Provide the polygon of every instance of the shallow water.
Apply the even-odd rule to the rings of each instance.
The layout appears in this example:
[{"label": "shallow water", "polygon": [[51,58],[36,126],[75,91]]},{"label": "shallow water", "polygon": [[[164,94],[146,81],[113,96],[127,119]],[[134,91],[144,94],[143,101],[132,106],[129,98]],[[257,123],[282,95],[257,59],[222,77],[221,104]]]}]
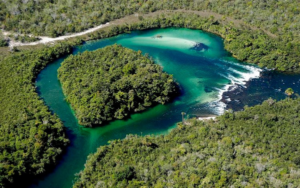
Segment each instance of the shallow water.
[{"label": "shallow water", "polygon": [[[177,122],[181,121],[181,111],[186,112],[190,117],[197,116],[219,115],[223,113],[225,109],[225,104],[219,101],[224,91],[228,90],[229,86],[233,84],[245,85],[245,81],[254,78],[258,78],[262,70],[256,67],[235,60],[223,49],[223,41],[217,36],[197,30],[168,28],[170,29],[162,29],[150,30],[121,35],[108,39],[89,42],[75,49],[74,54],[89,50],[91,51],[116,43],[134,50],[141,50],[144,54],[147,53],[159,64],[163,67],[163,70],[173,75],[176,80],[181,86],[183,91],[181,96],[171,103],[166,105],[158,105],[144,112],[132,115],[129,119],[113,121],[107,125],[90,129],[79,126],[75,117],[69,105],[65,102],[61,87],[57,77],[57,70],[64,58],[57,60],[45,68],[39,75],[36,81],[37,91],[52,111],[57,114],[64,124],[71,142],[61,160],[54,170],[41,179],[38,180],[29,187],[54,188],[64,188],[71,187],[75,178],[75,174],[84,168],[84,164],[89,154],[94,153],[99,146],[107,144],[109,140],[124,138],[128,134],[136,134],[140,135],[153,134],[165,134],[175,127]],[[197,43],[202,43],[205,48],[196,50],[191,49]],[[251,92],[259,92],[251,87]],[[155,35],[162,35],[162,38],[156,38]],[[259,79],[253,79],[260,83]]]}]

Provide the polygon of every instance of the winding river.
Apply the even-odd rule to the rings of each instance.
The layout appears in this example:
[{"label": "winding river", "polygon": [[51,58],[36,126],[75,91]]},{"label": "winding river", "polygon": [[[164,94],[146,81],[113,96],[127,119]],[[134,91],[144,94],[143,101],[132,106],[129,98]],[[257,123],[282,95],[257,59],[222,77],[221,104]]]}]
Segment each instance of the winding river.
[{"label": "winding river", "polygon": [[218,36],[197,30],[168,28],[134,32],[107,39],[89,42],[74,49],[73,55],[88,50],[95,50],[116,43],[134,50],[139,50],[150,55],[165,71],[173,75],[182,88],[182,95],[168,105],[158,105],[142,113],[132,115],[129,119],[114,121],[104,126],[90,129],[81,127],[78,123],[68,103],[65,102],[60,83],[57,78],[57,70],[65,57],[57,60],[46,67],[38,76],[36,83],[38,93],[53,112],[59,116],[67,130],[67,134],[71,142],[59,163],[53,171],[33,183],[30,187],[51,188],[68,188],[72,186],[76,173],[83,169],[88,155],[96,151],[99,146],[107,144],[109,140],[124,138],[128,134],[136,134],[140,135],[153,134],[165,134],[175,127],[177,122],[181,121],[181,111],[187,112],[189,117],[195,117],[219,115],[224,112],[226,105],[238,109],[245,105],[253,105],[259,103],[264,99],[271,97],[279,99],[284,98],[284,90],[288,87],[292,87],[296,92],[300,91],[299,86],[300,75],[287,75],[265,71],[245,63],[239,62],[233,58],[224,49],[222,39]]}]

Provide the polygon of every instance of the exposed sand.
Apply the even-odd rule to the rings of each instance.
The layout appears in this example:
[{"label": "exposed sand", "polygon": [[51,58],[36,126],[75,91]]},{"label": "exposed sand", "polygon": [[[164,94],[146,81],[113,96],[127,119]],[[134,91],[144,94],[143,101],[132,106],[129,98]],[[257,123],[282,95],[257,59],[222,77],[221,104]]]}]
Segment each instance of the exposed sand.
[{"label": "exposed sand", "polygon": [[[43,36],[39,36],[39,37],[41,40],[34,42],[26,43],[11,41],[9,43],[9,47],[22,46],[30,46],[34,45],[41,44],[51,43],[57,41],[61,41],[66,39],[75,37],[84,35],[90,33],[91,33],[97,30],[108,26],[110,24],[108,23],[104,24],[102,24],[98,26],[87,30],[82,32],[76,33],[69,35],[62,36],[54,38]],[[4,30],[3,34],[6,36],[10,34],[9,32],[5,32]]]},{"label": "exposed sand", "polygon": [[203,121],[206,120],[213,120],[217,117],[215,116],[211,116],[213,117],[200,117],[197,119]]}]

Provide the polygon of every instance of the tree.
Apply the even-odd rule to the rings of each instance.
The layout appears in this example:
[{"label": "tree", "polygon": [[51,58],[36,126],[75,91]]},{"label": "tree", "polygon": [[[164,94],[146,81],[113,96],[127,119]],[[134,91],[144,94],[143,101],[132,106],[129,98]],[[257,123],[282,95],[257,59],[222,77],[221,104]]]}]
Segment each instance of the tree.
[{"label": "tree", "polygon": [[182,118],[182,122],[184,125],[184,116],[187,114],[185,112],[181,112]]},{"label": "tree", "polygon": [[1,31],[0,32],[0,47],[8,46],[9,44],[9,43],[8,39],[5,38]]},{"label": "tree", "polygon": [[292,88],[288,88],[287,90],[286,88],[285,94],[289,96],[290,97],[294,94],[294,90]]}]

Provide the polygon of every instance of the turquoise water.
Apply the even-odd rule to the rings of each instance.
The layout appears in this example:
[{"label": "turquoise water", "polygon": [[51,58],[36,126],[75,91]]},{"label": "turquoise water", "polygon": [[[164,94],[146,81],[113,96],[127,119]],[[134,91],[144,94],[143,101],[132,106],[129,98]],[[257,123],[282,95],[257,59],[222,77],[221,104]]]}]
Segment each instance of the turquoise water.
[{"label": "turquoise water", "polygon": [[[155,61],[163,67],[163,70],[173,75],[177,82],[181,85],[182,93],[176,100],[169,104],[165,105],[158,105],[142,113],[132,115],[129,119],[114,121],[104,126],[90,129],[81,127],[78,123],[69,105],[65,102],[61,87],[57,77],[57,70],[64,59],[64,57],[48,65],[38,76],[36,83],[38,93],[53,112],[56,113],[63,122],[71,142],[61,160],[54,170],[43,177],[35,181],[30,187],[50,188],[63,188],[72,187],[75,176],[74,174],[79,172],[84,168],[84,164],[89,154],[95,152],[99,146],[107,144],[109,140],[124,138],[128,134],[136,134],[140,135],[153,134],[165,134],[175,127],[177,122],[181,121],[181,112],[184,111],[191,117],[196,116],[218,115],[223,113],[225,108],[225,104],[219,101],[224,91],[228,90],[229,86],[233,84],[245,85],[245,81],[254,78],[258,78],[262,70],[253,66],[243,63],[238,62],[229,55],[223,48],[223,41],[217,36],[197,30],[168,28],[144,31],[121,35],[108,39],[89,42],[75,49],[73,54],[77,54],[87,50],[95,50],[116,43],[134,50],[141,50],[144,54],[148,53]],[[197,43],[201,43],[205,48],[196,50],[191,48]],[[155,35],[162,35],[162,38],[156,38]]]}]

